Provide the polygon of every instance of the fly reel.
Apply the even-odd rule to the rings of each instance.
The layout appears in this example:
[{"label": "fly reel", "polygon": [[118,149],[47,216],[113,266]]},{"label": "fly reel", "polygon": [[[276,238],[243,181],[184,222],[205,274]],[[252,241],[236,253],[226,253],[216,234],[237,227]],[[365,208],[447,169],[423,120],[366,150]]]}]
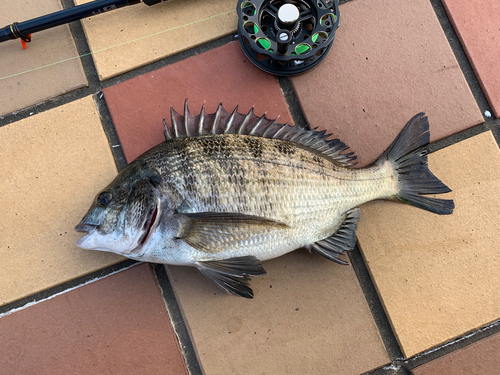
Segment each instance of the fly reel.
[{"label": "fly reel", "polygon": [[340,22],[340,13],[338,9],[338,0],[239,0],[237,10],[239,19],[238,28],[238,38],[244,53],[251,62],[261,69],[269,73],[282,76],[287,76],[301,74],[317,66],[325,57],[331,48],[335,36],[335,32]]}]

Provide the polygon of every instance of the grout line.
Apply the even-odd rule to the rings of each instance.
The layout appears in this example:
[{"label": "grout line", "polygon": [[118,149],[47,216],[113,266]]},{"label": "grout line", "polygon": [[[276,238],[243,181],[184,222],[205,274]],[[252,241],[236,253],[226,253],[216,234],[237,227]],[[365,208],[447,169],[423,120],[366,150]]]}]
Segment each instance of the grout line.
[{"label": "grout line", "polygon": [[405,361],[403,365],[409,369],[412,369],[430,361],[438,358],[486,338],[492,335],[500,332],[500,319],[487,325],[466,333],[459,337],[423,352],[412,357]]},{"label": "grout line", "polygon": [[[81,61],[89,85],[88,89],[90,94],[93,94],[101,89],[101,83],[92,57],[91,52],[81,21],[77,20],[68,24]],[[73,0],[61,0],[64,9],[75,7],[75,4]]]},{"label": "grout line", "polygon": [[491,129],[491,123],[483,123],[463,130],[459,132],[431,143],[426,147],[429,153],[432,153],[441,149],[458,143],[462,141],[493,129]]},{"label": "grout line", "polygon": [[190,375],[203,375],[203,372],[189,333],[188,328],[185,322],[179,305],[176,298],[166,271],[164,264],[151,264],[167,310],[174,332],[175,332],[186,367]]},{"label": "grout line", "polygon": [[126,260],[105,268],[77,278],[34,294],[27,297],[2,306],[0,306],[0,318],[42,302],[83,286],[94,282],[128,269],[140,263],[132,260]]},{"label": "grout line", "polygon": [[300,103],[296,95],[292,84],[288,77],[284,77],[276,76],[277,79],[289,108],[292,117],[295,124],[303,128],[308,128],[309,126],[301,108]]},{"label": "grout line", "polygon": [[95,105],[96,105],[104,132],[108,140],[108,143],[116,165],[118,172],[121,172],[128,164],[126,160],[125,155],[123,150],[110,113],[102,92],[98,92],[93,96]]},{"label": "grout line", "polygon": [[364,260],[362,256],[358,244],[352,251],[348,252],[349,258],[353,267],[377,327],[391,362],[400,361],[404,359],[404,357],[396,338],[382,304]]}]

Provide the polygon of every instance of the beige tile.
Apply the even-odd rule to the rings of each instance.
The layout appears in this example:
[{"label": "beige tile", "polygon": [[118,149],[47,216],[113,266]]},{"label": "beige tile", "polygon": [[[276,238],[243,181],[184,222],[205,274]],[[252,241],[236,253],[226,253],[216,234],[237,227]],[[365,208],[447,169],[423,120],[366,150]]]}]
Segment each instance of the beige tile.
[{"label": "beige tile", "polygon": [[430,169],[454,191],[445,195],[455,200],[456,209],[451,216],[440,216],[412,207],[391,202],[372,202],[362,206],[361,221],[358,230],[358,239],[364,256],[393,328],[405,355],[409,357],[500,318],[500,233],[497,228],[500,217],[500,202],[498,194],[500,187],[500,151],[491,133],[487,132],[441,150],[429,156]]},{"label": "beige tile", "polygon": [[437,140],[483,122],[483,118],[473,97],[431,5],[428,0],[364,0],[350,2],[340,6],[342,19],[331,52],[317,68],[307,73],[292,78],[292,82],[306,117],[312,126],[326,128],[348,145],[358,155],[359,167],[375,160],[390,144],[407,121],[417,113],[425,111],[430,118],[431,140]]},{"label": "beige tile", "polygon": [[[26,50],[22,49],[20,39],[7,41],[0,44],[0,116],[41,102],[76,89],[87,86],[87,81],[73,40],[67,25],[63,25],[52,29],[33,34],[32,39]],[[36,1],[30,0],[21,2],[17,0],[1,0],[0,5],[0,27],[11,24],[16,21],[20,22],[63,9],[59,0],[42,0]]]},{"label": "beige tile", "polygon": [[81,250],[74,243],[81,235],[73,230],[87,210],[95,194],[113,178],[117,172],[96,108],[90,96],[77,101],[0,128],[0,205],[1,209],[0,226],[0,305],[5,304],[84,274],[117,262],[123,258],[111,254]]},{"label": "beige tile", "polygon": [[[126,7],[83,20],[84,29],[90,46],[100,79],[104,80],[196,46],[235,32],[237,28],[236,1],[218,0],[176,0],[171,2],[157,4],[151,7],[141,4]],[[86,3],[91,0],[75,0],[76,4]]]},{"label": "beige tile", "polygon": [[211,283],[194,268],[186,267],[168,267],[172,283],[206,375],[241,374],[340,374],[345,375],[362,373],[390,362],[371,314],[352,268],[338,265],[302,249],[273,260],[264,263],[269,275],[252,279],[255,298],[250,300],[227,295]]}]

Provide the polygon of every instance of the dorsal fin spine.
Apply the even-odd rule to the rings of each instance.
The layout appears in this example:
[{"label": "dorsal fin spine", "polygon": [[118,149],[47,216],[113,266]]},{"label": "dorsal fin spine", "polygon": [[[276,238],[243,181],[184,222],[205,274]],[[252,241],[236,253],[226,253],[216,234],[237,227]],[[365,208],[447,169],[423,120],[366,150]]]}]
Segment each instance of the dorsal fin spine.
[{"label": "dorsal fin spine", "polygon": [[273,136],[273,138],[279,139],[278,136],[281,133],[290,125],[287,124],[289,124],[288,122],[282,126]]},{"label": "dorsal fin spine", "polygon": [[279,116],[277,117],[270,123],[265,131],[262,135],[262,137],[266,137],[269,131],[273,126],[277,124],[277,119],[278,121]]},{"label": "dorsal fin spine", "polygon": [[179,138],[178,130],[178,126],[177,122],[175,118],[175,115],[176,113],[172,106],[171,109],[171,120],[172,126],[174,133],[174,138]]},{"label": "dorsal fin spine", "polygon": [[184,116],[183,120],[185,129],[186,137],[190,137],[189,129],[188,124],[190,118],[190,114],[188,106],[187,97],[184,104]]},{"label": "dorsal fin spine", "polygon": [[248,123],[250,119],[250,118],[253,114],[253,107],[252,107],[242,122],[239,129],[237,134],[243,134],[243,131],[246,126]]},{"label": "dorsal fin spine", "polygon": [[227,124],[226,123],[226,127],[224,130],[224,134],[228,134],[230,129],[231,129],[233,122],[237,112],[238,106],[236,106],[229,118]]},{"label": "dorsal fin spine", "polygon": [[289,141],[295,142],[297,137],[299,137],[299,138],[304,134],[304,130],[300,128],[299,128],[295,134],[289,139]]},{"label": "dorsal fin spine", "polygon": [[205,116],[205,103],[204,103],[201,109],[201,111],[198,120],[198,135],[202,135],[203,133],[203,128]]},{"label": "dorsal fin spine", "polygon": [[253,135],[256,129],[262,124],[265,119],[266,121],[265,115],[265,113],[256,123],[249,133],[249,135]]},{"label": "dorsal fin spine", "polygon": [[169,128],[164,118],[163,119],[163,123],[164,129],[163,131],[165,138],[167,141],[172,139]]},{"label": "dorsal fin spine", "polygon": [[222,103],[220,103],[216,111],[213,121],[212,129],[211,130],[211,134],[214,135],[216,134],[216,129],[218,125],[222,108]]}]

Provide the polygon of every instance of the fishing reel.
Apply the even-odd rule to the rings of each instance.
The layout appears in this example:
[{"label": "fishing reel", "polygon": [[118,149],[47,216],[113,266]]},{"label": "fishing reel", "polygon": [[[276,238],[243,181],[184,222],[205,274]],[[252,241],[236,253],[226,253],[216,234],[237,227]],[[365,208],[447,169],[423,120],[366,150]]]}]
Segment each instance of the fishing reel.
[{"label": "fishing reel", "polygon": [[238,0],[237,10],[239,19],[238,26],[238,38],[244,53],[251,62],[259,68],[271,74],[282,76],[289,76],[303,73],[317,66],[326,56],[331,48],[335,36],[335,32],[340,23],[340,13],[338,7],[338,0]]}]

